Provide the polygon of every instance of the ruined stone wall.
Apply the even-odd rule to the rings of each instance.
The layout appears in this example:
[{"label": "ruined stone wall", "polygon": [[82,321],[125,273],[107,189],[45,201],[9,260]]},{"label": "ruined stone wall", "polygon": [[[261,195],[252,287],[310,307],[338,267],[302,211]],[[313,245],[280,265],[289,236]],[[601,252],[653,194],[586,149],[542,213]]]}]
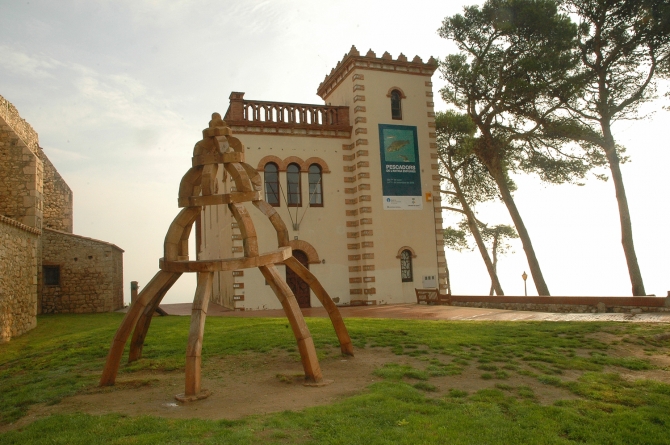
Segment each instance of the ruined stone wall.
[{"label": "ruined stone wall", "polygon": [[43,219],[42,223],[44,227],[71,233],[73,232],[73,192],[44,153],[41,148],[38,151],[39,157],[43,164]]},{"label": "ruined stone wall", "polygon": [[114,311],[123,307],[123,250],[112,244],[60,231],[44,228],[42,239],[42,266],[58,266],[60,270],[60,281],[58,285],[41,285],[41,301],[42,313],[82,313]]},{"label": "ruined stone wall", "polygon": [[22,334],[36,326],[37,302],[37,273],[39,261],[39,231],[8,218],[0,216],[0,342],[7,341],[14,337]]}]

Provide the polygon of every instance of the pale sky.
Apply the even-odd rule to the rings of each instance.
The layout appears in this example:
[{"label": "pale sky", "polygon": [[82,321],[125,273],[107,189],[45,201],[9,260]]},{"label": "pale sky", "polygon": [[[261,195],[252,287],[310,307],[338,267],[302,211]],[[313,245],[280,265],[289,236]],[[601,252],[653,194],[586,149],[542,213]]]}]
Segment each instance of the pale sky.
[{"label": "pale sky", "polygon": [[[226,113],[230,91],[243,91],[248,99],[322,104],[315,92],[319,84],[353,44],[364,54],[370,48],[380,56],[386,50],[394,56],[444,57],[456,48],[435,34],[443,18],[461,11],[462,6],[476,1],[315,1],[311,0],[245,1],[27,1],[0,1],[0,92],[38,132],[41,146],[74,192],[74,233],[111,242],[124,249],[124,291],[129,301],[129,282],[136,279],[143,287],[156,272],[166,230],[178,211],[176,199],[179,181],[189,167],[192,150],[214,111]],[[521,177],[515,195],[552,295],[630,295],[630,284],[623,254],[613,184],[592,179],[584,187],[544,185],[532,177]],[[668,138],[669,112],[659,109],[668,99],[660,99],[647,109],[658,110],[645,121],[617,123],[614,136],[626,147],[633,161],[622,167],[631,210],[637,253],[647,293],[665,296],[670,287],[668,222],[670,218],[670,154]],[[454,294],[487,294],[490,283],[479,253],[447,251]],[[512,253],[500,259],[499,276],[506,295],[523,295],[522,271],[529,271],[520,243],[516,242]],[[182,276],[164,302],[191,301],[195,290],[194,278]],[[480,207],[480,219],[493,224],[511,222],[506,210],[500,203]],[[437,111],[446,109],[446,104],[437,98],[437,91],[444,83],[437,72],[433,77]],[[537,294],[529,278],[529,294]]]}]

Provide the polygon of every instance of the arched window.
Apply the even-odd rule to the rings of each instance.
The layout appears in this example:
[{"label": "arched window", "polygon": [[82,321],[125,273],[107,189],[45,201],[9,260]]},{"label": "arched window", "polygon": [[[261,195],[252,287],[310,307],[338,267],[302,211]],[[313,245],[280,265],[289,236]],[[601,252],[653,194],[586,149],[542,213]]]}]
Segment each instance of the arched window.
[{"label": "arched window", "polygon": [[402,116],[401,97],[402,97],[401,92],[397,90],[393,90],[390,95],[391,99],[391,103],[392,119],[397,120],[402,120]]},{"label": "arched window", "polygon": [[308,174],[309,186],[309,202],[310,206],[315,207],[319,207],[323,206],[322,172],[321,167],[317,164],[312,164],[309,168]]},{"label": "arched window", "polygon": [[288,165],[286,172],[287,182],[287,196],[288,206],[293,206],[297,207],[301,206],[301,192],[300,171],[300,167],[296,164],[292,164],[294,163]]},{"label": "arched window", "polygon": [[401,273],[402,282],[413,282],[412,259],[412,253],[408,250],[403,250],[400,255],[400,259]]},{"label": "arched window", "polygon": [[264,168],[265,199],[270,205],[275,206],[280,206],[279,193],[279,181],[278,168],[277,164],[273,163],[267,163]]}]

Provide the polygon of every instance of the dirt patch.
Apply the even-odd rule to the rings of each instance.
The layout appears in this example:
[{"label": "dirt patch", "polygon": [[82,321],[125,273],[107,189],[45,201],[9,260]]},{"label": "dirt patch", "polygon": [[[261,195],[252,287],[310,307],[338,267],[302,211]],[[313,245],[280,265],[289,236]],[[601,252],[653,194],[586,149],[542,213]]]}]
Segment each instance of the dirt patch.
[{"label": "dirt patch", "polygon": [[296,376],[304,375],[299,357],[284,351],[276,351],[266,354],[251,353],[207,360],[202,369],[202,388],[212,391],[212,395],[206,399],[191,403],[179,403],[173,396],[184,391],[184,372],[137,372],[130,374],[120,374],[114,387],[92,388],[86,393],[63,399],[59,404],[51,406],[38,405],[31,408],[28,414],[13,424],[0,427],[0,431],[18,428],[50,414],[80,412],[97,415],[117,413],[133,416],[152,415],[170,418],[234,419],[250,415],[302,409],[313,406],[328,404],[364,391],[367,386],[382,379],[373,375],[374,370],[386,363],[397,360],[398,356],[383,348],[356,350],[356,357],[345,357],[335,353],[319,361],[325,379],[334,380],[331,384],[321,387],[304,387]]},{"label": "dirt patch", "polygon": [[[178,403],[173,396],[184,391],[184,372],[170,372],[150,371],[119,375],[116,386],[102,388],[92,387],[86,393],[63,399],[59,404],[51,406],[34,406],[27,415],[14,424],[0,427],[0,431],[18,428],[51,414],[80,412],[97,415],[116,413],[132,416],[149,415],[171,418],[227,419],[232,420],[251,415],[259,415],[287,410],[300,410],[308,407],[329,404],[365,391],[370,384],[384,379],[373,374],[375,370],[388,363],[407,365],[422,370],[428,366],[430,358],[437,358],[445,362],[449,361],[444,355],[436,354],[417,358],[394,354],[387,348],[357,349],[355,358],[340,356],[338,350],[327,351],[326,357],[320,360],[324,378],[334,382],[324,387],[306,387],[301,384],[303,370],[297,354],[279,350],[264,354],[251,353],[207,360],[202,371],[202,388],[210,390],[212,394],[208,399],[190,403]],[[533,378],[510,372],[507,379],[481,379],[482,371],[472,364],[465,367],[461,375],[432,377],[427,382],[436,387],[436,392],[425,392],[428,397],[445,397],[452,388],[472,394],[482,389],[503,386],[512,393],[522,387],[531,388],[534,401],[543,404],[551,404],[557,400],[576,398],[573,394],[562,388],[544,384]],[[419,380],[405,378],[407,384],[417,384]],[[577,378],[580,373],[576,373],[568,378]]]}]

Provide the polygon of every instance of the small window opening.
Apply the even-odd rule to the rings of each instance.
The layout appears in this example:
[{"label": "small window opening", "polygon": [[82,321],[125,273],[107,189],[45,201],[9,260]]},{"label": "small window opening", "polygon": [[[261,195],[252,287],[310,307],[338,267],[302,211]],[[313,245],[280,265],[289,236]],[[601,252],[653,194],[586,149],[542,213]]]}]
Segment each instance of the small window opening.
[{"label": "small window opening", "polygon": [[44,285],[51,286],[56,286],[60,285],[60,266],[43,266],[43,279]]},{"label": "small window opening", "polygon": [[323,206],[323,199],[322,176],[322,171],[320,166],[316,164],[312,164],[309,168],[308,174],[309,186],[309,202],[311,207],[318,207]]},{"label": "small window opening", "polygon": [[402,282],[413,282],[412,259],[412,253],[408,250],[402,250],[400,257],[401,274]]},{"label": "small window opening", "polygon": [[264,168],[265,201],[269,203],[270,205],[278,207],[280,205],[279,194],[279,183],[278,166],[273,163],[267,163]]},{"label": "small window opening", "polygon": [[290,164],[287,168],[287,196],[288,206],[301,207],[301,196],[300,169],[297,164]]},{"label": "small window opening", "polygon": [[391,93],[391,103],[392,119],[397,120],[402,120],[401,94],[398,90],[393,90]]}]

